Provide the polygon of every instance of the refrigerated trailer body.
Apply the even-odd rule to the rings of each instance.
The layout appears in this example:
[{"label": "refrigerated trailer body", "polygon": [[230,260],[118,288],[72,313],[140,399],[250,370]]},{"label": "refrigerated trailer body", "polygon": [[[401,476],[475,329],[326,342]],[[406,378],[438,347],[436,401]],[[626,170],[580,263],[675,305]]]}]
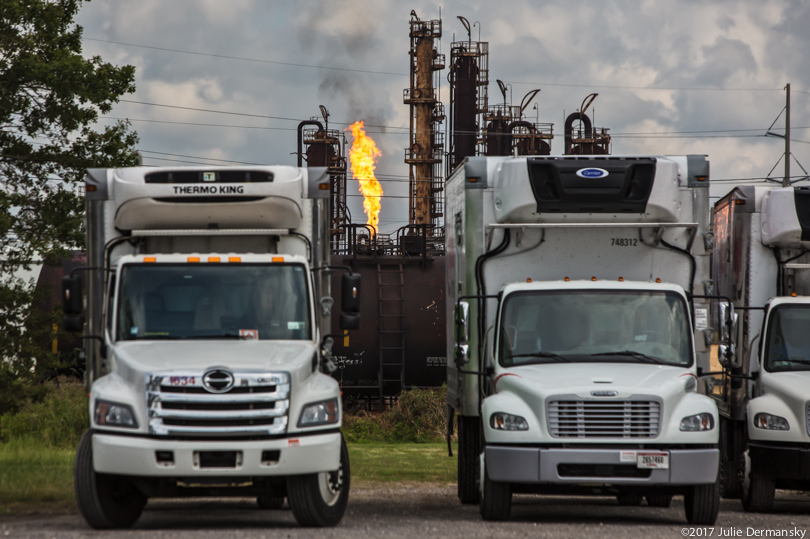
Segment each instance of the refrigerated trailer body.
[{"label": "refrigerated trailer body", "polygon": [[616,495],[622,504],[668,505],[673,494],[684,493],[688,521],[713,524],[719,507],[717,410],[713,400],[699,393],[698,371],[709,367],[708,299],[702,298],[709,275],[709,238],[708,162],[704,156],[576,156],[468,158],[449,179],[446,187],[448,336],[453,335],[448,344],[448,431],[459,414],[459,497],[464,504],[479,501],[484,519],[508,519],[512,493],[576,493]]}]

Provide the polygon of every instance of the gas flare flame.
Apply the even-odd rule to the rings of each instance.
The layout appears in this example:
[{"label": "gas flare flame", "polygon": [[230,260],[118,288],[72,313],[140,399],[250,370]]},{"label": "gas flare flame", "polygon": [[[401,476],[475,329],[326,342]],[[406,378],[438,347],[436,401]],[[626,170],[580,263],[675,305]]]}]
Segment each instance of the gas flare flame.
[{"label": "gas flare flame", "polygon": [[383,194],[382,188],[374,173],[376,160],[382,155],[375,142],[365,134],[363,121],[358,121],[350,126],[354,140],[349,154],[352,172],[359,183],[359,188],[364,198],[363,207],[368,218],[367,223],[372,230],[374,236],[376,236],[379,219],[380,206],[380,198]]}]

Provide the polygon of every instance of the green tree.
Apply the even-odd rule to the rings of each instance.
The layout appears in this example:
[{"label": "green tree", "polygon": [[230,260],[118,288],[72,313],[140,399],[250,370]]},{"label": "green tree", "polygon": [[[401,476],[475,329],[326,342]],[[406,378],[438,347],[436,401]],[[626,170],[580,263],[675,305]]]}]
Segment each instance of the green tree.
[{"label": "green tree", "polygon": [[84,244],[82,225],[83,203],[80,188],[86,168],[136,165],[136,136],[126,121],[100,128],[95,125],[100,114],[108,113],[121,96],[134,91],[134,66],[118,67],[105,62],[100,57],[84,58],[81,45],[82,28],[73,22],[83,0],[0,0],[0,301],[0,372],[0,394],[4,393],[4,380],[20,379],[30,375],[35,362],[40,366],[50,358],[53,316],[35,312],[33,282],[22,282],[13,274],[37,259],[56,264],[72,249],[81,249]]}]

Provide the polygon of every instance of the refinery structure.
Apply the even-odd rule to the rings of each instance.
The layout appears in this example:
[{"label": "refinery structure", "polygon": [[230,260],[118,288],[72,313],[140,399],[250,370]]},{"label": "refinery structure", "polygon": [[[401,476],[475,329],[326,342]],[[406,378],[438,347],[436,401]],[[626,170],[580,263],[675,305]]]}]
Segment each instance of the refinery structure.
[{"label": "refinery structure", "polygon": [[[531,90],[515,105],[506,83],[495,79],[500,93],[490,96],[489,42],[482,41],[480,23],[471,23],[463,16],[456,17],[463,28],[462,39],[451,41],[449,58],[441,52],[442,19],[423,20],[413,10],[408,24],[409,87],[403,89],[403,104],[409,107],[409,144],[404,149],[404,162],[409,166],[407,224],[387,235],[377,230],[382,189],[374,176],[375,146],[365,134],[361,120],[345,131],[329,128],[329,112],[321,105],[320,116],[299,123],[297,138],[298,166],[327,167],[331,178],[331,253],[333,265],[348,265],[363,276],[363,311],[368,313],[361,330],[337,342],[334,351],[340,365],[335,375],[341,383],[346,398],[363,402],[393,398],[406,388],[440,386],[445,380],[446,357],[444,240],[446,225],[444,183],[455,168],[469,156],[550,155],[554,136],[554,125],[527,119],[526,112],[541,90]],[[608,129],[594,126],[588,112],[598,94],[589,94],[566,118],[564,128],[564,155],[609,155],[612,145]],[[365,215],[351,215],[346,202],[347,190],[354,192],[354,179],[363,191]],[[449,84],[449,106],[447,111],[440,98],[442,79]]]}]

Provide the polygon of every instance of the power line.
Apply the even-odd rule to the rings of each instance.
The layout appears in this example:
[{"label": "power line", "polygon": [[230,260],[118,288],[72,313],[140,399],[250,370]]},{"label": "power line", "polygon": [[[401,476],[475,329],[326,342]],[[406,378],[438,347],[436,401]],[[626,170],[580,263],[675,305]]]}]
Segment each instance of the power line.
[{"label": "power line", "polygon": [[765,92],[782,91],[784,88],[713,88],[707,87],[703,88],[697,87],[656,87],[634,86],[599,84],[573,84],[540,82],[517,82],[504,80],[505,83],[516,85],[529,85],[537,87],[543,86],[562,87],[591,88],[596,89],[600,88],[611,89],[643,90],[658,91],[709,91],[732,92]]},{"label": "power line", "polygon": [[121,45],[124,46],[171,52],[183,54],[210,57],[224,59],[288,66],[351,72],[388,75],[407,77],[409,74],[400,73],[337,67],[296,63],[269,60],[199,52],[145,45],[120,42],[116,41],[93,38],[83,37],[83,40]]}]

